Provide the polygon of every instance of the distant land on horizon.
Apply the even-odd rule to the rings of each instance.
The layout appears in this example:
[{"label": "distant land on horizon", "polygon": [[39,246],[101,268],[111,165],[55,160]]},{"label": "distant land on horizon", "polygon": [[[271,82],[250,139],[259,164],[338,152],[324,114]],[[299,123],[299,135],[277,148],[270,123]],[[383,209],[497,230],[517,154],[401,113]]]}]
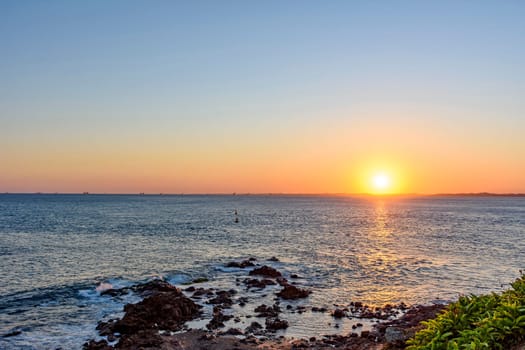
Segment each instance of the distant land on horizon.
[{"label": "distant land on horizon", "polygon": [[111,195],[134,196],[337,196],[360,197],[525,197],[525,193],[496,193],[486,192],[464,193],[439,193],[431,194],[409,193],[376,194],[362,193],[145,193],[141,192],[137,193],[109,193],[87,192],[4,192],[0,192],[0,195]]}]

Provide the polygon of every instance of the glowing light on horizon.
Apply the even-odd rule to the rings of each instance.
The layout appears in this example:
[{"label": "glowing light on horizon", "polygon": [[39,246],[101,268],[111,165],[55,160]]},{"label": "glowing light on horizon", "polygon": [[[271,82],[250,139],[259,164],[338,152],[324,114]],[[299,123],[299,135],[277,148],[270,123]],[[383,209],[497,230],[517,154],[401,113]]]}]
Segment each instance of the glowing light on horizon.
[{"label": "glowing light on horizon", "polygon": [[392,182],[390,177],[388,174],[381,172],[383,173],[376,173],[372,178],[372,187],[376,193],[385,193],[389,191],[391,187]]}]

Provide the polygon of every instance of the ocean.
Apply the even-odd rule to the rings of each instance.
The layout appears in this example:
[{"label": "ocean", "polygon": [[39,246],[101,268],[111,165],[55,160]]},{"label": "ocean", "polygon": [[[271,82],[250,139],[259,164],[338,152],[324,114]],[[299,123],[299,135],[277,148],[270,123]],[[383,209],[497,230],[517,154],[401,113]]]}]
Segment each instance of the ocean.
[{"label": "ocean", "polygon": [[[328,196],[231,195],[108,195],[2,194],[0,198],[0,349],[80,349],[86,340],[97,337],[96,324],[100,320],[122,315],[122,305],[140,300],[133,294],[117,298],[100,294],[97,287],[106,282],[116,289],[160,277],[179,286],[205,276],[211,285],[229,288],[243,272],[238,269],[223,267],[227,262],[253,257],[263,264],[274,266],[287,275],[298,274],[300,286],[312,290],[311,296],[301,303],[323,307],[359,301],[372,305],[392,303],[423,304],[445,302],[457,299],[460,294],[479,294],[505,289],[525,267],[525,197],[433,196],[397,198]],[[283,335],[296,337],[327,333],[327,324],[315,325],[311,315],[288,315],[292,325]],[[265,261],[276,256],[280,261]]]}]

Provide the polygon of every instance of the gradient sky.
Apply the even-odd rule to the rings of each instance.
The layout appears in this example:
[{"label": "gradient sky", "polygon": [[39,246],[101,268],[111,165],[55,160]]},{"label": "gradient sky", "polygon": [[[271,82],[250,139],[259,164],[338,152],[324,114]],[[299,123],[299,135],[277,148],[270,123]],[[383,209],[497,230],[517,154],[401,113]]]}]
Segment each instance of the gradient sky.
[{"label": "gradient sky", "polygon": [[0,192],[100,192],[227,193],[231,192],[346,193],[370,192],[369,182],[376,170],[391,174],[393,192],[428,193],[455,192],[525,192],[525,1],[92,1],[33,1],[3,0],[0,6]]}]

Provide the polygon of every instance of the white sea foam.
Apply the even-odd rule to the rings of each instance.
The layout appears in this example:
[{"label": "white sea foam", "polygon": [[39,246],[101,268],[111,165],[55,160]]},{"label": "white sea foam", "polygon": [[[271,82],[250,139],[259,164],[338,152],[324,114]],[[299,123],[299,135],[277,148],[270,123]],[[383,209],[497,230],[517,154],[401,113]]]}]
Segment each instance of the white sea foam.
[{"label": "white sea foam", "polygon": [[101,292],[112,289],[114,288],[112,284],[103,282],[97,286],[95,290],[100,293]]}]

